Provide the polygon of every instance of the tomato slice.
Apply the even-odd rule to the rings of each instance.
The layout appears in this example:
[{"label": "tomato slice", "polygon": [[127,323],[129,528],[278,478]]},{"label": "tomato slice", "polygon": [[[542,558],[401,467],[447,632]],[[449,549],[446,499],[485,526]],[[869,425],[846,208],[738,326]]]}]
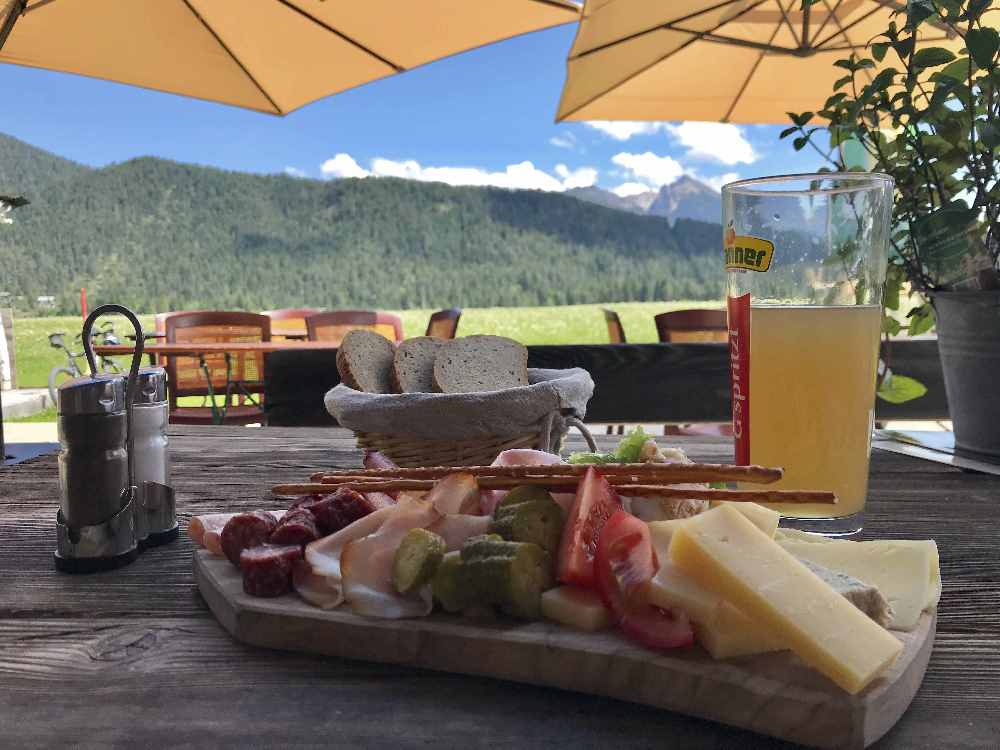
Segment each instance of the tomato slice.
[{"label": "tomato slice", "polygon": [[623,510],[620,498],[604,478],[591,466],[579,484],[563,530],[558,557],[557,576],[559,582],[591,588],[595,587],[594,561],[599,537],[606,522],[615,512]]},{"label": "tomato slice", "polygon": [[629,639],[649,648],[661,650],[691,646],[694,642],[693,630],[687,615],[684,611],[677,609],[665,609],[651,605],[645,605],[638,609],[628,611],[619,624],[622,631]]},{"label": "tomato slice", "polygon": [[607,522],[601,532],[595,560],[596,584],[602,599],[627,637],[649,648],[665,649],[687,646],[693,644],[693,632],[686,613],[678,610],[667,610],[648,604],[645,599],[648,584],[658,567],[646,523],[623,511],[617,511]]}]

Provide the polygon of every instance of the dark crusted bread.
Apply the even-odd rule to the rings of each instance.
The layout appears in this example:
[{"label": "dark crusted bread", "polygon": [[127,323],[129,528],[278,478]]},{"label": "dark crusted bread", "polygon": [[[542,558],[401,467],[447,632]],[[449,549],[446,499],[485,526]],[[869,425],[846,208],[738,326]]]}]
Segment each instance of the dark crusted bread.
[{"label": "dark crusted bread", "polygon": [[345,384],[356,390],[374,393],[393,393],[391,374],[395,346],[386,338],[372,331],[357,329],[347,333],[338,349],[336,359],[337,368],[341,379]]},{"label": "dark crusted bread", "polygon": [[399,344],[394,355],[392,369],[392,378],[395,392],[403,393],[427,393],[435,391],[433,380],[433,372],[436,354],[445,340],[424,336],[407,339]]},{"label": "dark crusted bread", "polygon": [[436,390],[447,393],[462,393],[496,391],[529,384],[527,370],[528,351],[523,345],[509,338],[484,335],[475,335],[447,341],[439,348],[434,364],[433,379]]}]

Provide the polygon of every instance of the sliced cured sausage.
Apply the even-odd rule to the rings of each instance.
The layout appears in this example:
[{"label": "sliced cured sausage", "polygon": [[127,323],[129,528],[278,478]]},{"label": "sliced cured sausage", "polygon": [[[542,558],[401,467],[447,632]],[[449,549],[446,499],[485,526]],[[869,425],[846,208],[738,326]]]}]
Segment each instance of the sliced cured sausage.
[{"label": "sliced cured sausage", "polygon": [[309,509],[300,507],[289,511],[279,522],[276,528],[271,533],[268,540],[271,544],[282,545],[297,545],[302,546],[318,539],[320,535],[314,515]]},{"label": "sliced cured sausage", "polygon": [[266,543],[271,533],[277,527],[277,521],[268,513],[260,511],[237,514],[227,522],[221,533],[221,547],[226,557],[236,566],[240,566],[240,557],[243,550],[261,545]]},{"label": "sliced cured sausage", "polygon": [[273,597],[282,595],[291,590],[293,568],[296,562],[302,559],[302,548],[297,545],[260,545],[242,550],[240,557],[240,565],[243,575],[243,589],[249,595],[261,597]]},{"label": "sliced cured sausage", "polygon": [[315,517],[320,534],[324,536],[337,532],[376,509],[374,503],[360,493],[347,488],[342,488],[331,494],[311,502],[305,503],[297,507],[309,509]]}]

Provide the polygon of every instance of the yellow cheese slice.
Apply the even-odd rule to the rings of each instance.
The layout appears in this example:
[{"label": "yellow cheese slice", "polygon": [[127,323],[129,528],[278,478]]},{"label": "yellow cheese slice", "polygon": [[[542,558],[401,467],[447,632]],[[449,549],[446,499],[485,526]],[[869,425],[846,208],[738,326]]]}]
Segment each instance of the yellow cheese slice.
[{"label": "yellow cheese slice", "polygon": [[693,624],[696,639],[714,659],[726,659],[784,650],[786,647],[775,637],[759,626],[736,608],[727,602],[723,602],[716,612],[714,618],[705,622],[697,622]]},{"label": "yellow cheese slice", "polygon": [[937,607],[941,591],[941,584],[937,546],[934,541],[890,540],[855,542],[844,540],[833,540],[823,543],[791,539],[779,541],[780,545],[794,556],[849,575],[878,588],[888,601],[893,611],[888,628],[908,631],[916,628],[923,610]]},{"label": "yellow cheese slice", "polygon": [[[781,514],[756,503],[722,501],[715,504],[719,506],[732,506],[766,534],[773,537],[778,526]],[[653,545],[661,562],[665,559],[672,535],[680,525],[691,519],[689,518],[649,522],[649,526]]]},{"label": "yellow cheese slice", "polygon": [[682,571],[668,559],[661,557],[659,569],[649,584],[647,595],[649,603],[665,608],[677,608],[686,612],[691,619],[697,622],[706,623],[714,620],[724,600],[712,591],[697,582]]},{"label": "yellow cheese slice", "polygon": [[596,631],[608,628],[611,624],[610,614],[596,592],[575,586],[561,586],[544,592],[541,598],[541,610],[543,617],[584,631]]},{"label": "yellow cheese slice", "polygon": [[671,541],[670,558],[682,571],[729,602],[781,643],[785,643],[804,661],[850,693],[860,692],[893,662],[902,649],[902,643],[840,595],[731,506],[720,506],[692,518],[677,528]]}]

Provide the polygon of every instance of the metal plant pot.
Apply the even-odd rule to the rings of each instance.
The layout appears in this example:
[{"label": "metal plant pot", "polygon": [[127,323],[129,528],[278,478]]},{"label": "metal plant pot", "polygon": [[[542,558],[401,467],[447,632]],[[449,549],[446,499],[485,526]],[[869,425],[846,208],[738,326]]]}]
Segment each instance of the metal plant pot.
[{"label": "metal plant pot", "polygon": [[997,388],[997,379],[1000,372],[1000,291],[964,291],[932,294],[936,313],[939,350],[950,414],[954,425],[956,447],[959,451],[994,461],[1000,461],[1000,393]]}]

